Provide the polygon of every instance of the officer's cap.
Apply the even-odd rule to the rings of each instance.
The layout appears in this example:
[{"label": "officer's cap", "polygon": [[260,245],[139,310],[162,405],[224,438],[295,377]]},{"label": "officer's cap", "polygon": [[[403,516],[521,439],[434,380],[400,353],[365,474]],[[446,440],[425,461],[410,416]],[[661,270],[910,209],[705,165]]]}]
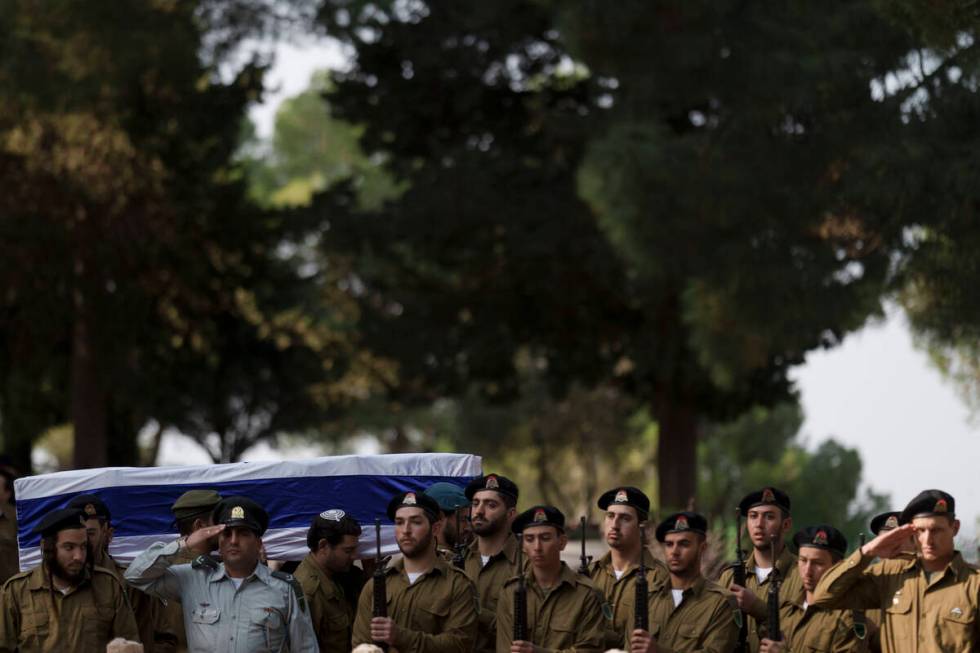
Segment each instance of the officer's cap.
[{"label": "officer's cap", "polygon": [[847,549],[847,540],[841,532],[832,526],[828,525],[817,525],[804,528],[797,532],[793,537],[793,541],[798,550],[805,547],[827,550],[843,557]]},{"label": "officer's cap", "polygon": [[633,507],[639,514],[641,520],[645,520],[649,512],[650,504],[649,498],[639,488],[628,486],[623,486],[606,491],[599,497],[597,504],[600,509],[605,510],[611,505],[620,505]]},{"label": "officer's cap", "polygon": [[706,536],[708,525],[705,517],[697,513],[684,511],[676,513],[669,516],[660,523],[656,530],[656,537],[659,542],[665,542],[666,535],[671,533],[692,532]]},{"label": "officer's cap", "polygon": [[441,510],[448,512],[452,512],[460,508],[469,506],[470,501],[466,496],[462,488],[456,484],[445,482],[437,482],[426,489],[425,494],[435,500]]},{"label": "officer's cap", "polygon": [[387,509],[387,516],[393,521],[397,512],[400,508],[407,507],[413,507],[422,509],[429,517],[431,521],[439,520],[441,516],[441,512],[439,504],[432,498],[424,493],[412,492],[406,492],[395,495],[389,502]]},{"label": "officer's cap", "polygon": [[773,487],[767,487],[760,490],[750,493],[743,498],[739,504],[739,509],[742,515],[746,516],[749,510],[756,507],[769,505],[777,507],[781,509],[785,515],[790,515],[791,502],[789,497],[785,492]]},{"label": "officer's cap", "polygon": [[887,532],[896,528],[900,525],[900,519],[901,513],[897,511],[892,511],[879,514],[872,518],[870,525],[870,529],[873,534],[877,535],[883,531]]},{"label": "officer's cap", "polygon": [[515,533],[521,533],[527,528],[538,526],[553,526],[563,533],[565,528],[565,518],[562,512],[557,508],[551,506],[539,505],[531,508],[519,514],[515,519],[512,525],[512,531]]},{"label": "officer's cap", "polygon": [[174,503],[171,507],[171,511],[176,519],[181,520],[212,512],[214,508],[222,499],[219,493],[214,490],[206,489],[195,489],[183,493]]},{"label": "officer's cap", "polygon": [[260,538],[268,528],[269,516],[266,510],[258,503],[246,497],[240,496],[232,496],[222,499],[214,508],[212,514],[212,521],[215,525],[223,524],[229,527],[245,527],[255,532]]},{"label": "officer's cap", "polygon": [[467,499],[472,500],[477,491],[492,490],[502,495],[512,498],[515,504],[519,497],[519,490],[517,485],[509,479],[503,476],[496,474],[489,474],[484,476],[475,478],[469,482],[465,489],[464,493]]},{"label": "officer's cap", "polygon": [[93,494],[82,494],[75,497],[67,504],[66,508],[77,509],[83,512],[85,519],[96,517],[102,520],[111,521],[111,513],[107,505],[97,496]]},{"label": "officer's cap", "polygon": [[910,502],[901,513],[899,521],[903,524],[910,523],[913,518],[940,515],[947,516],[951,519],[955,517],[955,499],[949,494],[938,489],[924,490]]},{"label": "officer's cap", "polygon": [[64,508],[54,510],[46,514],[32,531],[33,534],[38,534],[44,537],[53,537],[62,530],[85,529],[85,516],[82,510],[75,508]]}]

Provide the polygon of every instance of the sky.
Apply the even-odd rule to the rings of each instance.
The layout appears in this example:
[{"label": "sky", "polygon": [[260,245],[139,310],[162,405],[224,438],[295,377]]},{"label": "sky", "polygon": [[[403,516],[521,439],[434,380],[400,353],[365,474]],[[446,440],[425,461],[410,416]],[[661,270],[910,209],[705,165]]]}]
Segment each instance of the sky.
[{"label": "sky", "polygon": [[[859,450],[864,466],[864,483],[877,491],[891,494],[893,506],[898,510],[922,489],[941,488],[954,495],[965,535],[972,538],[980,510],[980,483],[976,483],[977,463],[980,459],[980,425],[971,423],[970,414],[953,387],[930,363],[925,353],[915,348],[906,322],[899,308],[890,307],[886,318],[846,337],[842,345],[833,349],[811,352],[791,376],[797,384],[806,418],[801,434],[811,449],[829,438]],[[282,100],[306,90],[311,74],[319,68],[344,66],[345,58],[339,46],[329,41],[306,41],[278,47],[276,61],[268,76],[268,94],[250,113],[261,137],[271,136],[275,112]],[[204,453],[184,436],[172,435],[165,439],[160,464],[196,464],[210,462]],[[263,444],[247,453],[247,460],[265,460],[316,455],[317,450],[305,447],[277,451]]]}]

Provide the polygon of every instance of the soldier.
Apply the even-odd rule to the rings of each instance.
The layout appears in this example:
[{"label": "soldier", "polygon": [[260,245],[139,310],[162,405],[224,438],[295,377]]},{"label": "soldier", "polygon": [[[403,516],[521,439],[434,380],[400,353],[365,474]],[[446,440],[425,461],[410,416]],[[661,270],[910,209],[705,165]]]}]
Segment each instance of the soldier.
[{"label": "soldier", "polygon": [[[745,496],[739,504],[739,509],[745,518],[746,528],[754,549],[746,560],[746,588],[733,583],[733,570],[729,567],[721,573],[719,584],[733,592],[740,608],[749,620],[748,644],[753,653],[758,651],[760,639],[765,634],[766,616],[766,596],[768,589],[768,579],[774,565],[778,568],[782,584],[782,590],[786,595],[793,596],[799,592],[801,583],[797,567],[797,558],[786,548],[784,539],[792,527],[790,512],[790,498],[783,492],[775,488],[768,487]],[[776,560],[772,560],[770,540],[774,540]]]},{"label": "soldier", "polygon": [[296,570],[295,576],[303,588],[320,651],[343,653],[350,651],[353,611],[343,589],[333,576],[350,570],[358,548],[358,539],[362,531],[359,523],[338,508],[325,511],[314,517],[307,535],[307,544],[310,552]]},{"label": "soldier", "polygon": [[[881,633],[882,650],[886,653],[976,650],[980,645],[978,602],[980,598],[980,571],[965,562],[959,552],[955,550],[954,539],[961,523],[955,518],[955,502],[952,496],[940,490],[926,490],[914,498],[900,514],[900,527],[880,534],[826,573],[816,588],[813,605],[833,609],[867,609],[884,606]],[[901,551],[910,534],[918,541],[919,557],[915,559],[894,559]],[[882,558],[882,563],[871,565],[876,556]]]},{"label": "soldier", "polygon": [[[452,562],[456,554],[457,546],[461,547],[468,543],[470,539],[469,509],[470,503],[463,491],[458,485],[446,482],[438,482],[429,487],[424,493],[431,498],[439,505],[444,523],[437,544],[437,550],[444,560]],[[459,524],[459,532],[456,531]]]},{"label": "soldier", "polygon": [[[269,522],[268,513],[257,503],[245,497],[226,497],[213,509],[212,520],[216,525],[203,528],[169,543],[156,543],[139,555],[124,574],[130,584],[164,600],[178,600],[182,603],[189,647],[194,653],[255,653],[288,650],[294,652],[316,652],[317,646],[302,590],[291,575],[271,571],[259,561],[262,539]],[[219,538],[220,563],[207,556],[214,536]],[[199,555],[192,564],[175,564],[175,559],[188,551]]]},{"label": "soldier", "polygon": [[474,540],[467,550],[465,564],[466,575],[476,584],[479,599],[480,619],[476,651],[486,653],[496,649],[496,611],[498,598],[505,582],[517,574],[517,553],[518,541],[511,528],[516,515],[516,507],[519,496],[519,487],[508,478],[495,474],[489,474],[472,480],[465,489],[465,495],[471,504],[471,523]]},{"label": "soldier", "polygon": [[[108,551],[114,532],[111,521],[111,513],[109,508],[98,496],[91,494],[85,494],[74,497],[66,507],[83,511],[86,531],[92,554],[88,564],[99,566],[112,572],[126,588],[123,574],[125,567],[115,561]],[[131,588],[126,593],[140,631],[140,638],[146,653],[164,653],[177,651],[177,635],[164,610],[164,602]]]},{"label": "soldier", "polygon": [[[171,505],[171,511],[174,516],[174,523],[180,535],[185,537],[198,530],[212,525],[212,512],[221,500],[220,494],[214,490],[204,489],[186,491]],[[167,619],[178,640],[177,649],[180,653],[188,651],[186,630],[183,617],[183,609],[179,601],[171,601],[166,604],[164,611]],[[191,563],[196,555],[186,550],[174,557],[173,564]],[[218,549],[218,539],[216,535],[208,544],[211,551]]]},{"label": "soldier", "polygon": [[596,505],[604,512],[603,529],[606,541],[610,549],[603,557],[591,564],[589,572],[594,584],[603,594],[612,612],[612,618],[606,630],[605,649],[621,649],[624,644],[624,639],[633,624],[627,624],[625,603],[632,602],[635,589],[636,573],[642,556],[649,590],[653,590],[668,581],[668,573],[664,564],[656,560],[641,541],[641,527],[645,527],[650,507],[649,498],[639,489],[627,486],[609,490],[600,496]]},{"label": "soldier", "polygon": [[19,546],[17,540],[17,522],[16,518],[14,484],[15,476],[10,470],[0,467],[0,585],[12,576],[19,572]]},{"label": "soldier", "polygon": [[816,586],[825,573],[844,557],[847,547],[846,538],[836,529],[828,525],[818,525],[799,530],[793,539],[798,549],[798,569],[801,580],[801,591],[794,595],[781,594],[780,623],[784,640],[778,642],[764,637],[760,645],[760,653],[782,653],[786,651],[824,651],[838,653],[863,651],[862,641],[867,632],[859,633],[850,610],[833,610],[812,605]]},{"label": "soldier", "polygon": [[15,575],[4,584],[0,601],[3,617],[0,623],[0,652],[41,653],[60,653],[70,651],[102,651],[115,636],[138,641],[138,630],[132,611],[127,602],[123,586],[113,573],[100,567],[87,565],[90,553],[82,512],[74,509],[60,509],[49,512],[32,532],[41,536],[42,563],[31,570]]},{"label": "soldier", "polygon": [[656,539],[663,544],[669,572],[669,580],[650,590],[647,607],[650,632],[633,628],[635,604],[631,596],[624,603],[631,653],[695,653],[730,653],[736,644],[741,616],[733,596],[719,585],[703,577],[701,573],[701,562],[706,546],[707,520],[699,514],[691,512],[680,512],[667,517],[656,529]]},{"label": "soldier", "polygon": [[435,552],[435,539],[442,525],[439,506],[434,500],[422,493],[407,492],[396,495],[388,504],[387,515],[394,522],[396,539],[403,558],[386,568],[387,617],[373,617],[374,585],[369,582],[361,592],[353,632],[353,645],[383,642],[403,653],[437,651],[441,653],[469,653],[474,645],[478,624],[477,601],[475,587],[462,571],[443,561]]},{"label": "soldier", "polygon": [[524,572],[526,586],[527,632],[530,641],[514,640],[514,594],[518,578],[508,580],[498,598],[497,611],[496,653],[538,653],[549,650],[602,651],[605,623],[603,612],[603,597],[588,578],[571,570],[561,559],[561,553],[567,543],[564,515],[556,508],[549,506],[536,506],[518,515],[511,528],[521,539],[521,543],[530,563]]}]

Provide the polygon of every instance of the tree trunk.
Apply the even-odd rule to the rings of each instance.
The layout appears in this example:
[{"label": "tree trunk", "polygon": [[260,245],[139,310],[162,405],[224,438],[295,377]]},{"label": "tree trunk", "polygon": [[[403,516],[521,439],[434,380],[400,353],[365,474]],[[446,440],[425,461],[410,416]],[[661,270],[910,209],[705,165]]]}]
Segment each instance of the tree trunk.
[{"label": "tree trunk", "polygon": [[679,397],[655,397],[654,408],[659,430],[657,461],[660,507],[662,511],[688,509],[695,502],[697,483],[697,451],[698,431],[697,420],[693,398],[683,396]]},{"label": "tree trunk", "polygon": [[91,316],[92,311],[84,292],[84,264],[76,254],[75,271],[76,288],[73,293],[74,319],[72,334],[70,385],[70,415],[74,430],[74,443],[73,462],[75,469],[107,466],[107,439],[106,435],[107,419],[106,398],[102,386]]}]

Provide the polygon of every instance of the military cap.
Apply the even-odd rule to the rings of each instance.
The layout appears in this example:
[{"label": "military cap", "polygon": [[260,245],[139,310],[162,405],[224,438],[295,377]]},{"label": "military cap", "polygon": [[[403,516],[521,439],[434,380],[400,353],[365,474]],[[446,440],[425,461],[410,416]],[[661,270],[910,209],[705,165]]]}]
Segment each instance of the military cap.
[{"label": "military cap", "polygon": [[650,501],[648,497],[640,489],[630,486],[623,486],[606,491],[600,496],[597,502],[597,506],[604,511],[611,505],[619,505],[630,506],[637,510],[641,519],[645,519],[649,513]]},{"label": "military cap", "polygon": [[387,516],[394,521],[397,510],[403,507],[414,507],[422,509],[430,518],[433,522],[441,518],[441,510],[439,504],[432,498],[424,493],[410,492],[396,494],[389,502],[387,509]]},{"label": "military cap", "polygon": [[79,529],[84,529],[85,525],[84,520],[85,516],[82,510],[75,508],[65,508],[54,510],[46,514],[34,528],[31,533],[39,534],[43,537],[53,537],[59,532],[64,530]]},{"label": "military cap", "polygon": [[923,491],[910,502],[901,513],[899,520],[901,524],[906,524],[916,517],[925,516],[943,515],[951,518],[955,518],[955,500],[951,495],[941,490],[933,489]]},{"label": "military cap", "polygon": [[847,548],[847,540],[841,532],[832,526],[828,525],[817,525],[803,528],[794,535],[793,541],[798,549],[805,547],[822,549],[838,554],[841,558],[845,555]]},{"label": "military cap", "polygon": [[67,504],[66,508],[77,509],[83,512],[85,520],[94,517],[107,521],[111,521],[111,513],[107,505],[97,496],[93,494],[82,494],[75,497]]},{"label": "military cap", "polygon": [[530,527],[550,525],[563,532],[565,528],[565,518],[562,512],[553,506],[537,505],[519,514],[515,519],[512,525],[512,532],[519,533]]},{"label": "military cap", "polygon": [[214,490],[206,489],[195,489],[183,493],[174,503],[171,507],[171,511],[177,520],[181,520],[212,512],[214,508],[222,499],[221,495]]},{"label": "military cap", "polygon": [[269,516],[266,510],[258,503],[246,497],[240,496],[231,496],[223,499],[215,506],[212,512],[212,521],[215,525],[223,524],[229,527],[243,526],[251,530],[261,537],[268,528]]},{"label": "military cap", "polygon": [[873,534],[877,535],[883,531],[888,531],[897,528],[900,524],[899,520],[901,513],[897,511],[892,511],[879,514],[872,518],[870,525],[870,529]]},{"label": "military cap", "polygon": [[698,513],[684,511],[672,514],[663,520],[658,526],[656,530],[656,537],[659,542],[665,542],[666,535],[671,533],[688,532],[694,532],[704,536],[706,535],[708,526],[706,518]]},{"label": "military cap", "polygon": [[773,487],[767,487],[760,490],[747,494],[741,501],[738,506],[742,515],[746,516],[749,510],[756,507],[767,505],[775,506],[781,509],[786,515],[790,515],[791,502],[789,497],[785,492]]},{"label": "military cap", "polygon": [[461,508],[469,506],[470,501],[464,493],[462,488],[456,484],[445,482],[437,482],[429,487],[424,494],[432,498],[439,505],[440,509],[447,512],[451,512]]},{"label": "military cap", "polygon": [[464,492],[467,499],[472,500],[476,492],[487,490],[492,490],[504,495],[511,497],[516,502],[519,497],[519,490],[517,485],[509,479],[503,476],[495,474],[490,474],[475,478],[469,482]]}]

